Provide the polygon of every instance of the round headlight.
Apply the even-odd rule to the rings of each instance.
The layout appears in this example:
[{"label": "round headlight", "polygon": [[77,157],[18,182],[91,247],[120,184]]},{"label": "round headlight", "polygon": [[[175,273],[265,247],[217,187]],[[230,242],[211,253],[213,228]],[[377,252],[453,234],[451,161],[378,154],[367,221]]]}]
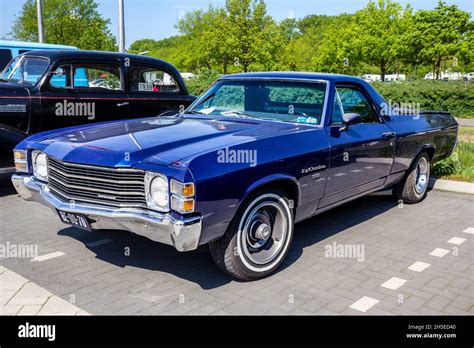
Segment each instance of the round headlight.
[{"label": "round headlight", "polygon": [[158,207],[164,209],[168,208],[169,202],[168,183],[166,179],[160,176],[156,176],[151,182],[150,187],[150,196],[154,204]]},{"label": "round headlight", "polygon": [[38,151],[34,151],[32,154],[33,173],[36,178],[43,181],[47,181],[48,177],[47,155],[42,152]]}]

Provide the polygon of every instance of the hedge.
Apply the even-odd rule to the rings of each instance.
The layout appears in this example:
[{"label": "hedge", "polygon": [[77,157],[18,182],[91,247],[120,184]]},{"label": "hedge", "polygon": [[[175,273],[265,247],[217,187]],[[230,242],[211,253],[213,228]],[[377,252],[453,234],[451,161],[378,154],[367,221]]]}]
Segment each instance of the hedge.
[{"label": "hedge", "polygon": [[212,84],[214,82],[222,75],[209,69],[205,71],[201,71],[197,73],[198,76],[190,79],[186,81],[186,85],[190,94],[198,96],[205,92]]},{"label": "hedge", "polygon": [[386,100],[392,103],[420,103],[420,110],[428,110],[447,111],[460,118],[474,118],[474,83],[466,81],[443,81],[421,80],[416,81],[382,82],[376,82],[373,85]]}]

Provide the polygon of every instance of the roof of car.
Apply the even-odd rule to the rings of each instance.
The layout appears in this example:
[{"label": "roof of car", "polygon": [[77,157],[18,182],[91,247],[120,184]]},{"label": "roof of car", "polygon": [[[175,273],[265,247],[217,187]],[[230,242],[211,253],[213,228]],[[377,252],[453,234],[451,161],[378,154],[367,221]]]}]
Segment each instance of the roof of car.
[{"label": "roof of car", "polygon": [[308,72],[253,72],[251,73],[241,73],[235,74],[225,75],[220,79],[229,79],[252,78],[257,78],[280,79],[299,79],[322,80],[336,82],[354,82],[361,83],[365,80],[353,76],[337,74],[322,73]]},{"label": "roof of car", "polygon": [[36,56],[45,57],[49,58],[53,60],[62,59],[111,59],[122,59],[129,58],[134,61],[139,62],[154,64],[158,64],[162,65],[167,66],[175,70],[175,68],[169,63],[159,59],[145,56],[141,55],[122,53],[102,51],[76,50],[38,50],[34,51],[30,51],[23,54],[25,55],[30,56]]},{"label": "roof of car", "polygon": [[0,47],[10,47],[27,48],[42,49],[40,48],[47,49],[77,49],[77,48],[73,46],[63,45],[52,44],[42,43],[30,42],[18,41],[4,40],[0,40]]}]

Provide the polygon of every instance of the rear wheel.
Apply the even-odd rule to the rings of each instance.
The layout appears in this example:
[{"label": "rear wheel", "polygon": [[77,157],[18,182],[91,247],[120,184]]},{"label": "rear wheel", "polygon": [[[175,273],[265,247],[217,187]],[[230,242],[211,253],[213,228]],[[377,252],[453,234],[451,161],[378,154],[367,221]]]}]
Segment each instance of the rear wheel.
[{"label": "rear wheel", "polygon": [[397,199],[409,204],[421,202],[425,198],[427,191],[430,172],[430,160],[428,154],[425,152],[421,152],[418,156],[402,181],[394,187],[393,193]]},{"label": "rear wheel", "polygon": [[218,266],[231,275],[242,280],[252,280],[261,278],[273,272],[281,263],[287,254],[293,235],[293,214],[289,200],[283,192],[272,191],[253,195],[239,211],[222,238],[210,244],[211,255]]}]

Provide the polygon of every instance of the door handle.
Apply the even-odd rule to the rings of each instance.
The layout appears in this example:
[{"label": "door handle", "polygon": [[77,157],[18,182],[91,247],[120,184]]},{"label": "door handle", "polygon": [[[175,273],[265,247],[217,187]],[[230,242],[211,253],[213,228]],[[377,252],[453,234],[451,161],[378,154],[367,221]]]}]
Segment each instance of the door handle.
[{"label": "door handle", "polygon": [[382,138],[391,139],[391,138],[395,138],[396,134],[395,132],[386,132],[382,134]]},{"label": "door handle", "polygon": [[118,103],[117,105],[118,107],[127,106],[129,105],[129,102],[124,102],[122,103]]}]

